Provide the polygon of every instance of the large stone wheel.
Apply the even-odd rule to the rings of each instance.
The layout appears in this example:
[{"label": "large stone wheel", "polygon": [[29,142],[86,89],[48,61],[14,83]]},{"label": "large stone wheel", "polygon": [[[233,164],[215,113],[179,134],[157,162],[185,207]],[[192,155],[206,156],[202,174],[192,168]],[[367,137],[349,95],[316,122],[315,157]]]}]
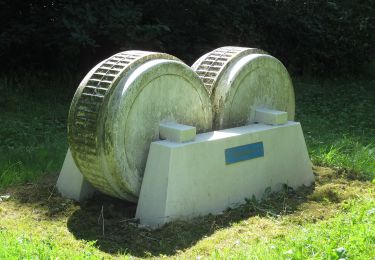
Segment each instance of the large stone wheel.
[{"label": "large stone wheel", "polygon": [[212,123],[212,113],[209,96],[198,76],[186,65],[174,57],[166,54],[138,51],[127,51],[115,55],[99,64],[88,73],[79,86],[76,92],[71,105],[68,122],[68,138],[73,157],[78,167],[87,180],[95,187],[106,194],[131,201],[137,201],[147,158],[150,143],[159,138],[158,126],[160,122],[169,121],[196,126],[198,132],[211,131]]},{"label": "large stone wheel", "polygon": [[256,108],[266,108],[279,110],[288,112],[288,119],[293,121],[295,112],[295,102],[293,86],[289,75],[286,69],[280,61],[273,57],[258,49],[235,47],[222,47],[204,55],[193,64],[192,67],[203,81],[206,88],[210,95],[213,107],[214,120],[213,125],[213,129],[221,129],[249,124],[254,122]]}]

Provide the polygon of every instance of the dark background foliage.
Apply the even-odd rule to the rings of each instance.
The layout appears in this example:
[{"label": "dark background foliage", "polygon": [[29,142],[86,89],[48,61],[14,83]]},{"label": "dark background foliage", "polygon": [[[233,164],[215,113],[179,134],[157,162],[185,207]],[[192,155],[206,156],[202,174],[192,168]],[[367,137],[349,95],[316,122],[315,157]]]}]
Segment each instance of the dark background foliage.
[{"label": "dark background foliage", "polygon": [[294,73],[322,73],[330,75],[345,72],[354,73],[367,67],[369,62],[375,58],[375,0],[334,0],[330,1],[316,0],[301,1],[297,0],[144,0],[137,1],[133,0],[9,0],[0,2],[0,71],[34,70],[39,71],[54,70],[84,73],[99,61],[117,52],[132,49],[139,49],[168,52],[190,64],[202,54],[220,46],[231,45],[257,47],[267,51],[281,60]]}]

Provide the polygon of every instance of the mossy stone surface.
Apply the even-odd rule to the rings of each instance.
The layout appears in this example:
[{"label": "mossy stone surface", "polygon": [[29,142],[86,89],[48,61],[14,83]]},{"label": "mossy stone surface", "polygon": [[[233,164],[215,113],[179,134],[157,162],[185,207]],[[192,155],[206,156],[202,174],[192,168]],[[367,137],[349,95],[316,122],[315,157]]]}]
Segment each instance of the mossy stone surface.
[{"label": "mossy stone surface", "polygon": [[197,126],[197,132],[211,131],[212,119],[212,112],[209,97],[198,76],[186,65],[174,57],[166,54],[137,51],[127,51],[113,56],[99,64],[92,70],[88,74],[79,86],[72,103],[69,116],[68,129],[69,144],[77,166],[88,181],[95,187],[106,194],[131,201],[137,201],[150,143],[159,138],[159,122],[173,121],[178,123]]},{"label": "mossy stone surface", "polygon": [[241,126],[255,122],[255,110],[258,108],[263,108],[283,111],[288,112],[288,119],[293,121],[295,112],[295,102],[293,86],[289,75],[286,69],[280,61],[261,50],[248,48],[234,47],[222,47],[204,55],[194,63],[192,67],[198,74],[204,83],[206,88],[209,92],[213,108],[213,115],[214,119],[213,126],[214,130]]}]

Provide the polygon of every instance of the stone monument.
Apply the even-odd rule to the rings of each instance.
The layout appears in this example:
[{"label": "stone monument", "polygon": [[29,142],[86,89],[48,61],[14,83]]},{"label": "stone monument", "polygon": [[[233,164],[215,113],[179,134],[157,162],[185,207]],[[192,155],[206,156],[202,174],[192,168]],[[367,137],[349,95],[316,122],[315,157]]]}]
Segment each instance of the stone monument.
[{"label": "stone monument", "polygon": [[70,149],[67,154],[57,185],[58,189],[64,196],[78,200],[86,199],[96,190],[114,197],[138,203],[136,216],[142,224],[157,227],[177,219],[189,219],[210,213],[216,214],[230,207],[238,206],[252,196],[259,198],[267,188],[277,191],[285,184],[294,188],[312,184],[314,179],[301,127],[294,119],[295,106],[293,86],[287,71],[280,61],[259,49],[236,47],[223,47],[206,54],[196,61],[191,68],[176,58],[168,54],[138,51],[128,51],[117,54],[101,62],[88,73],[77,89],[70,108],[68,123],[68,137]]}]

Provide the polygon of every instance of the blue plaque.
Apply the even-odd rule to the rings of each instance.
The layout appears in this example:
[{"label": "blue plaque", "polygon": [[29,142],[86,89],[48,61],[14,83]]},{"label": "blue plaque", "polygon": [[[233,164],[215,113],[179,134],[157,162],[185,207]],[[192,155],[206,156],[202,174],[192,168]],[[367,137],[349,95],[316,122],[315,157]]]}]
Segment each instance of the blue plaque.
[{"label": "blue plaque", "polygon": [[238,162],[252,159],[260,157],[264,157],[264,153],[263,142],[258,142],[256,143],[248,144],[231,148],[225,149],[225,158],[226,164],[230,164]]}]

